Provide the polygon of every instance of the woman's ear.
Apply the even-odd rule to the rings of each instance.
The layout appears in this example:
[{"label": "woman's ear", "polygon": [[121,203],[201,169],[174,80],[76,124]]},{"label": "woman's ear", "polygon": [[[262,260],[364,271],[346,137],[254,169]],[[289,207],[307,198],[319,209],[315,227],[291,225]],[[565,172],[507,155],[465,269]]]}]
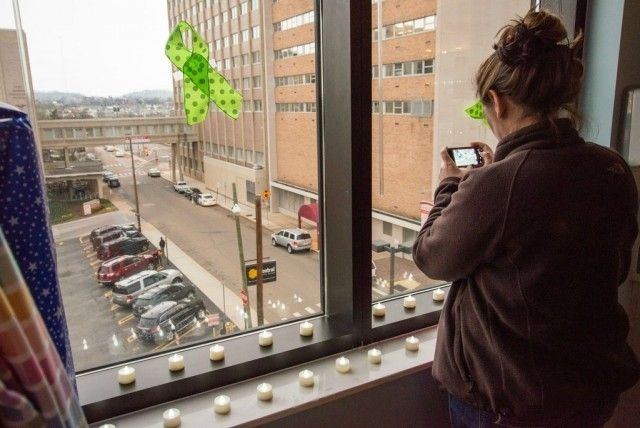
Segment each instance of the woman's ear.
[{"label": "woman's ear", "polygon": [[507,105],[505,97],[501,94],[497,93],[494,89],[488,91],[488,94],[491,100],[490,108],[493,109],[493,112],[496,118],[502,119],[506,115],[507,109]]}]

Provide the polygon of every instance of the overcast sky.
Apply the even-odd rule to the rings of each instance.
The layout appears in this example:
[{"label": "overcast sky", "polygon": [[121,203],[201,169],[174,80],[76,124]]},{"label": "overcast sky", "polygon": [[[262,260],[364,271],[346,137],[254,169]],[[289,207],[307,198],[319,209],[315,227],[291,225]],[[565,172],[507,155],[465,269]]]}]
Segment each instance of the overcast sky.
[{"label": "overcast sky", "polygon": [[[75,92],[95,96],[116,96],[135,91],[149,89],[171,89],[171,64],[164,54],[164,46],[170,32],[165,0],[19,0],[23,29],[26,34],[34,90]],[[13,17],[12,0],[0,0],[0,28],[16,28]]]}]

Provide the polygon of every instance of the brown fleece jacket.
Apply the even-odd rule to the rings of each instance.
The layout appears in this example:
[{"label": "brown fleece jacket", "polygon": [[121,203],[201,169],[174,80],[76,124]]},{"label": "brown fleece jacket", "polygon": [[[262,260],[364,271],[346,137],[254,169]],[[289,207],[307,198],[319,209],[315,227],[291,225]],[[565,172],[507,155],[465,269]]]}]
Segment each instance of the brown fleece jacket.
[{"label": "brown fleece jacket", "polygon": [[501,140],[497,146],[494,163],[471,171],[461,181],[456,178],[443,179],[435,193],[435,205],[414,244],[413,258],[423,272],[432,278],[453,281],[439,324],[433,375],[452,395],[477,407],[530,423],[548,423],[585,404],[616,396],[636,382],[640,375],[638,360],[626,343],[628,319],[617,299],[617,288],[627,277],[632,246],[637,234],[637,189],[630,170],[622,158],[612,150],[582,140],[569,120],[563,119],[550,124],[543,122],[519,130]]}]

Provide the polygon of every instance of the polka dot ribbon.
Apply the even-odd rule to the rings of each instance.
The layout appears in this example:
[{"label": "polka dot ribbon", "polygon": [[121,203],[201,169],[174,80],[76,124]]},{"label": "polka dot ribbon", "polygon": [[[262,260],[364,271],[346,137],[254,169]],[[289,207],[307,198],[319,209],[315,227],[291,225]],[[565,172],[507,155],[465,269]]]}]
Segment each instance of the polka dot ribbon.
[{"label": "polka dot ribbon", "polygon": [[[207,44],[187,21],[180,21],[171,34],[166,44],[165,53],[169,59],[184,75],[184,105],[187,124],[191,125],[203,122],[208,112],[209,101],[214,102],[218,108],[233,119],[238,119],[242,100],[242,95],[234,90],[225,77],[212,68],[208,60],[209,51]],[[182,31],[191,31],[192,47],[191,51],[183,44]]]},{"label": "polka dot ribbon", "polygon": [[478,101],[472,105],[468,107],[464,110],[469,117],[473,119],[482,120],[485,125],[488,124],[481,101]]}]

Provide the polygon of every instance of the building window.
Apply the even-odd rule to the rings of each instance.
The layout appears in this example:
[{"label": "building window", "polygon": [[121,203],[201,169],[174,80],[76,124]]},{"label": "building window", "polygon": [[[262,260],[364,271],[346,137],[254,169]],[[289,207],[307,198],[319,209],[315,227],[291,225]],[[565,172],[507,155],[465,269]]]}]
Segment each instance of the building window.
[{"label": "building window", "polygon": [[383,234],[387,236],[392,236],[393,234],[393,230],[392,226],[394,226],[390,223],[385,221],[382,222],[383,230]]}]

